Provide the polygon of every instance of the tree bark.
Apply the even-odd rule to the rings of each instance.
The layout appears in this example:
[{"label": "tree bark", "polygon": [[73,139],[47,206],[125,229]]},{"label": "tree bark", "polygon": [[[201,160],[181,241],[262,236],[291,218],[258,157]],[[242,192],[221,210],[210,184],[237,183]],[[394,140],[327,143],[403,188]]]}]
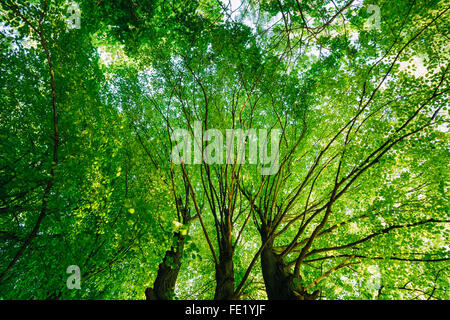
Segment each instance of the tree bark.
[{"label": "tree bark", "polygon": [[220,252],[219,257],[219,263],[215,265],[216,273],[216,287],[214,299],[217,300],[234,300],[234,283],[235,285],[234,273],[233,256],[234,252],[231,237],[232,227],[228,210],[224,209],[224,219],[221,228],[221,236],[219,242],[219,248]]},{"label": "tree bark", "polygon": [[216,287],[214,299],[217,300],[234,300],[234,267],[232,258],[233,256],[233,251],[231,246],[226,246],[220,251],[219,260],[219,264],[216,265]]},{"label": "tree bark", "polygon": [[185,237],[179,232],[175,232],[174,237],[175,245],[172,246],[170,250],[166,251],[163,261],[159,265],[157,276],[154,282],[153,288],[148,288],[145,290],[146,300],[171,300],[174,296],[175,286],[178,274],[181,267]]},{"label": "tree bark", "polygon": [[[301,288],[300,281],[295,281],[293,274],[289,272],[288,268],[281,257],[273,251],[273,240],[268,242],[266,246],[261,253],[261,262],[262,272],[267,294],[269,300],[316,300],[320,291],[316,291],[312,294],[309,294]],[[263,235],[263,242],[265,237]]]}]

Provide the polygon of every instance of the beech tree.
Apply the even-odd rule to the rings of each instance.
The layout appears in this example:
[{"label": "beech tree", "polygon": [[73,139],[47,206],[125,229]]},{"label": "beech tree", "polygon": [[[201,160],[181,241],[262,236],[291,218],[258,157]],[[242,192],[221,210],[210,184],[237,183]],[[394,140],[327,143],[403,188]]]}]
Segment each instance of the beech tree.
[{"label": "beech tree", "polygon": [[[448,171],[449,7],[446,1],[256,0],[132,1],[42,1],[0,0],[1,91],[0,136],[0,298],[7,299],[277,299],[292,300],[325,299],[448,299],[449,252]],[[80,290],[69,285],[70,266],[80,269]]]}]

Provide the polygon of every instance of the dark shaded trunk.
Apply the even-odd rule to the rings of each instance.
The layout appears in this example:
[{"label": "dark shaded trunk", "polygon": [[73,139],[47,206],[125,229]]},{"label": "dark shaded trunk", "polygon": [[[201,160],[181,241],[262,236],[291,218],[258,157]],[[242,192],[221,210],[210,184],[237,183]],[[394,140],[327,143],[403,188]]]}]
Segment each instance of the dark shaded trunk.
[{"label": "dark shaded trunk", "polygon": [[154,282],[153,288],[148,288],[145,290],[146,300],[168,300],[174,297],[175,286],[178,274],[181,267],[185,236],[178,232],[174,233],[174,241],[175,245],[172,246],[170,250],[166,251],[163,261],[159,265],[157,276]]},{"label": "dark shaded trunk", "polygon": [[317,291],[312,294],[309,294],[302,289],[299,283],[296,283],[294,276],[289,271],[281,257],[274,252],[273,247],[273,241],[270,241],[263,250],[261,254],[261,266],[267,295],[269,300],[316,300],[319,292]]},{"label": "dark shaded trunk", "polygon": [[214,300],[235,300],[234,293],[234,273],[233,256],[234,252],[232,244],[232,224],[229,210],[227,208],[223,208],[223,214],[220,237],[218,240],[219,244],[219,254],[218,263],[215,267],[216,285]]},{"label": "dark shaded trunk", "polygon": [[233,251],[231,246],[225,246],[220,252],[219,263],[216,267],[216,287],[214,299],[217,300],[234,300],[234,269],[232,257],[233,257]]}]

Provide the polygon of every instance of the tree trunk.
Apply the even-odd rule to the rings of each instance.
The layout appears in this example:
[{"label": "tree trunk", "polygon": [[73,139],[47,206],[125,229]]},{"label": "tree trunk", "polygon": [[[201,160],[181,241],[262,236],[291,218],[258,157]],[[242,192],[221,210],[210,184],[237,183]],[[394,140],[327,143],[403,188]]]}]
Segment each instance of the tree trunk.
[{"label": "tree trunk", "polygon": [[220,253],[219,259],[219,263],[216,267],[216,289],[214,299],[217,300],[234,300],[234,269],[232,257],[233,257],[232,249],[227,245]]},{"label": "tree trunk", "polygon": [[145,290],[146,300],[171,300],[174,296],[175,286],[178,274],[181,267],[185,237],[179,231],[173,234],[176,244],[172,246],[170,250],[166,251],[163,261],[159,265],[157,276],[154,282],[153,288],[148,288]]},{"label": "tree trunk", "polygon": [[294,283],[296,282],[293,275],[289,271],[281,257],[274,252],[273,247],[273,241],[270,241],[263,250],[261,254],[261,262],[262,272],[266,289],[266,292],[269,300],[316,300],[319,292],[317,291],[312,294],[305,292],[297,280],[298,284]]}]

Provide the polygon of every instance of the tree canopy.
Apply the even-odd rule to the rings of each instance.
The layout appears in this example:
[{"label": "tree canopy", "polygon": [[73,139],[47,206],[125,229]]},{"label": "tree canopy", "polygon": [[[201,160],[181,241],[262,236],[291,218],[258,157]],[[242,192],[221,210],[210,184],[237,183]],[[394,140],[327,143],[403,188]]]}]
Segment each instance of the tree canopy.
[{"label": "tree canopy", "polygon": [[60,0],[0,0],[0,299],[288,299],[449,299],[450,249],[448,112],[450,7],[446,0],[232,0],[109,0],[67,2]]}]

